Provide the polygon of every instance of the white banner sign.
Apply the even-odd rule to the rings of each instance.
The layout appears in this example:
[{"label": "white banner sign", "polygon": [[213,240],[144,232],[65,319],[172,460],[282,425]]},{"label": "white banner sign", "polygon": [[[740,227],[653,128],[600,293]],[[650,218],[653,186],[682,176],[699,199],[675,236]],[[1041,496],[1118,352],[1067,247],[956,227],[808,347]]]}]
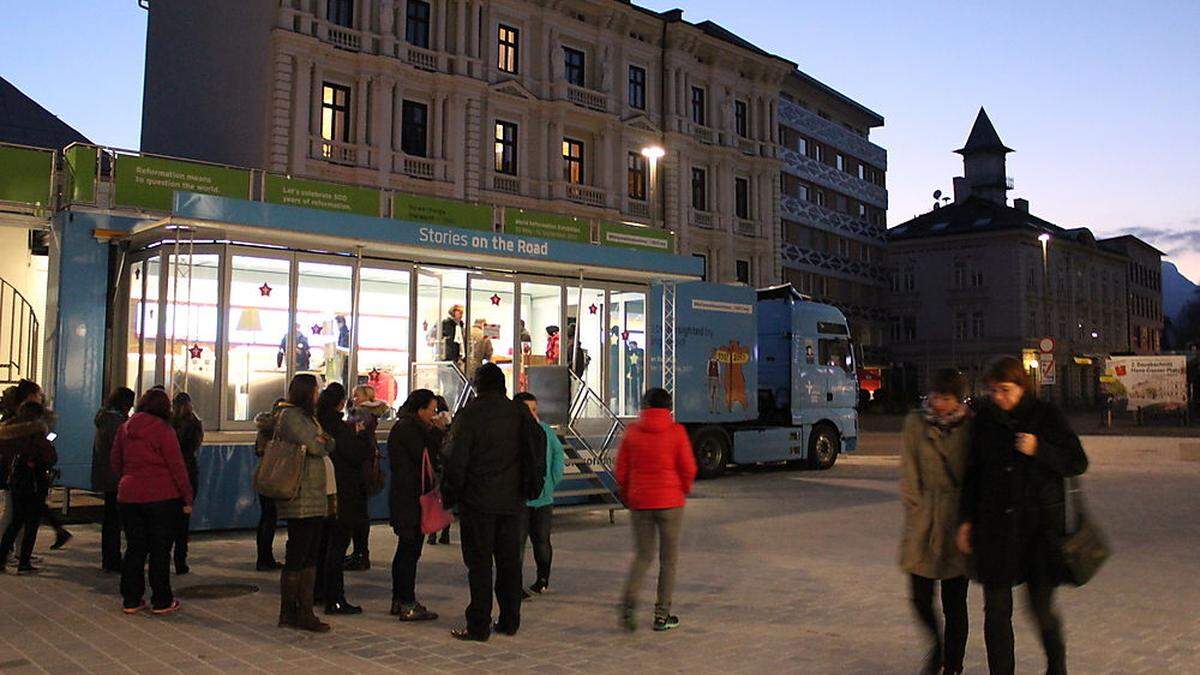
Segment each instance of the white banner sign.
[{"label": "white banner sign", "polygon": [[1183,404],[1187,402],[1186,356],[1165,355],[1161,356],[1121,356],[1109,358],[1106,365],[1106,375],[1113,381],[1105,382],[1106,388],[1114,398],[1117,409],[1125,408],[1130,410],[1164,404]]}]

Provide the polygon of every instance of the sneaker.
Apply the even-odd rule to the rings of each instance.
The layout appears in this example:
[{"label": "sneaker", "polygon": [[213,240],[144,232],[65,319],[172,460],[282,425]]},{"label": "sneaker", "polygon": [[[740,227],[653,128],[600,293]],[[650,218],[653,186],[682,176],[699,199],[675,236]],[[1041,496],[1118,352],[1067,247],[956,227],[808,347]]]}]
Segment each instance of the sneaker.
[{"label": "sneaker", "polygon": [[547,591],[548,589],[548,581],[538,579],[529,589],[532,593],[539,595]]},{"label": "sneaker", "polygon": [[623,605],[619,607],[619,624],[622,629],[628,632],[634,632],[637,628],[637,623],[635,611],[633,607]]},{"label": "sneaker", "polygon": [[122,610],[124,614],[129,615],[133,615],[138,613],[146,609],[146,604],[147,603],[143,602],[137,606],[131,607],[123,607]]},{"label": "sneaker", "polygon": [[166,615],[178,611],[181,607],[180,601],[176,599],[169,605],[165,607],[152,609],[151,612],[154,615]]},{"label": "sneaker", "polygon": [[57,531],[54,543],[50,547],[51,550],[59,550],[69,542],[73,537],[73,535],[65,529]]},{"label": "sneaker", "polygon": [[680,621],[678,617],[671,615],[672,616],[661,617],[657,617],[654,619],[653,630],[661,632],[671,630],[679,627]]}]

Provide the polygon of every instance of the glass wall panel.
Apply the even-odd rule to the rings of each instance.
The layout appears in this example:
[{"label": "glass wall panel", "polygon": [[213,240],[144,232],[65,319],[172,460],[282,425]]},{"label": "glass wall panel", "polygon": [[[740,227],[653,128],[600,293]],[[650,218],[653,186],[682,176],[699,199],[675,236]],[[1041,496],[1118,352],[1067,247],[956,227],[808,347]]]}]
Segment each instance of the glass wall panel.
[{"label": "glass wall panel", "polygon": [[[140,377],[142,372],[143,344],[145,304],[143,303],[146,261],[132,262],[128,270],[129,296],[126,319],[126,349],[125,386],[136,392],[141,392]],[[153,345],[151,345],[151,359],[153,359]]]},{"label": "glass wall panel", "polygon": [[529,366],[554,365],[559,363],[562,351],[561,335],[562,311],[562,287],[558,285],[523,283],[521,285],[521,323],[519,327],[522,356],[522,375],[518,379],[518,391],[526,391],[527,382],[524,373],[524,368]]},{"label": "glass wall panel", "polygon": [[377,399],[387,402],[393,411],[397,410],[408,395],[409,360],[410,271],[363,267],[360,272],[359,317],[357,348],[357,383],[372,385],[375,390]]},{"label": "glass wall panel", "polygon": [[[286,259],[234,255],[232,259],[231,283],[225,324],[228,334],[226,373],[226,418],[236,421],[251,420],[256,413],[270,410],[276,398],[283,396],[286,392],[288,335],[289,331],[290,261]],[[308,354],[307,340],[297,340],[293,350],[298,354]],[[311,365],[310,356],[298,356],[296,360],[308,370]]]},{"label": "glass wall panel", "polygon": [[218,310],[220,275],[220,257],[216,254],[167,255],[166,333],[163,337],[166,346],[165,367],[171,378],[166,388],[172,394],[183,391],[191,395],[195,413],[203,420],[211,422],[218,419],[218,395],[216,391]]},{"label": "glass wall panel", "polygon": [[427,388],[446,397],[450,404],[454,405],[453,395],[462,389],[461,370],[465,365],[468,332],[465,313],[467,272],[460,270],[434,268],[419,268],[417,272],[417,328],[418,332],[416,362],[427,364],[444,361],[454,364],[455,371],[449,368],[417,369],[424,374],[419,380],[414,377],[412,388]]},{"label": "glass wall panel", "polygon": [[157,254],[147,260],[144,273],[146,277],[145,294],[143,302],[144,308],[141,319],[142,345],[143,350],[140,386],[134,390],[139,394],[158,384],[163,384],[157,370],[157,343],[160,313],[158,303],[160,295],[161,267],[161,258]]},{"label": "glass wall panel", "polygon": [[638,414],[640,399],[645,389],[646,297],[644,292],[611,291],[610,296],[608,344],[608,363],[609,381],[608,402],[613,411],[622,416],[634,416]]},{"label": "glass wall panel", "polygon": [[349,380],[352,304],[352,266],[346,265],[300,261],[298,265],[295,336],[295,347],[292,352],[294,373],[308,372],[316,375],[323,386],[332,382],[346,384]]},{"label": "glass wall panel", "polygon": [[575,287],[567,287],[567,320],[563,348],[565,364],[604,400],[603,364],[606,332],[604,328],[605,293],[603,289]]},{"label": "glass wall panel", "polygon": [[514,281],[484,278],[471,276],[468,317],[471,324],[469,331],[469,345],[465,373],[469,380],[473,378],[475,372],[483,363],[495,363],[505,373],[506,391],[511,395],[513,391],[513,363],[517,337],[514,325],[515,297]]}]

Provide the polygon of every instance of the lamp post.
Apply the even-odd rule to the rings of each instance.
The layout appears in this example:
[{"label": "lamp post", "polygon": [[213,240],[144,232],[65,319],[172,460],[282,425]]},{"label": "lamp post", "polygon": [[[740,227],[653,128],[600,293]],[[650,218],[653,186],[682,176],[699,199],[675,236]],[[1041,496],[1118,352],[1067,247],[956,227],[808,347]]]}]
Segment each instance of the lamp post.
[{"label": "lamp post", "polygon": [[1051,331],[1051,316],[1049,303],[1048,260],[1048,245],[1051,240],[1051,235],[1047,232],[1043,232],[1038,237],[1042,250],[1043,271],[1042,280],[1042,297],[1044,316],[1045,335],[1049,335]]},{"label": "lamp post", "polygon": [[659,159],[665,155],[665,149],[657,145],[651,145],[642,148],[641,153],[649,162],[649,201],[651,216],[651,225],[655,226],[655,214],[658,210],[657,205],[658,182],[657,175],[657,163]]}]

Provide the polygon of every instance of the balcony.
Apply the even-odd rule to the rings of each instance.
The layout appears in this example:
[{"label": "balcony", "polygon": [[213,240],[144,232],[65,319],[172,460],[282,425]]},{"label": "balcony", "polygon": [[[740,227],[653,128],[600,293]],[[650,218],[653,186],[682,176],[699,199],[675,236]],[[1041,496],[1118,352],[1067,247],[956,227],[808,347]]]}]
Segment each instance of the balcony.
[{"label": "balcony", "polygon": [[759,230],[758,223],[752,220],[737,218],[735,221],[735,233],[739,235],[750,237],[759,237]]},{"label": "balcony", "polygon": [[648,202],[630,198],[626,198],[623,209],[623,213],[632,217],[650,219],[650,208]]},{"label": "balcony", "polygon": [[325,139],[319,136],[312,136],[310,140],[310,149],[309,154],[311,158],[323,160],[336,164],[353,167],[375,168],[371,148],[368,146],[342,142]]},{"label": "balcony", "polygon": [[327,22],[323,22],[321,26],[321,31],[324,35],[325,40],[338,48],[357,52],[362,50],[362,32]]},{"label": "balcony", "polygon": [[393,158],[392,172],[423,180],[439,180],[438,169],[441,161],[429,158],[408,155],[401,152],[394,152]]},{"label": "balcony", "polygon": [[754,140],[742,137],[737,137],[737,147],[742,153],[751,156],[756,156],[759,154],[758,147],[758,143]]},{"label": "balcony", "polygon": [[491,184],[493,191],[514,195],[521,195],[523,192],[521,179],[515,176],[499,174],[493,174]]},{"label": "balcony", "polygon": [[427,49],[411,45],[405,46],[397,46],[398,50],[403,48],[406,62],[420,69],[436,72],[440,70],[440,59],[438,53]]},{"label": "balcony", "polygon": [[565,195],[567,200],[578,204],[600,208],[607,208],[607,195],[604,190],[588,186],[570,183],[566,183]]},{"label": "balcony", "polygon": [[883,188],[837,168],[811,158],[791,148],[781,147],[779,151],[784,163],[784,168],[787,172],[826,188],[851,196],[858,200],[880,209],[887,209],[887,191]]},{"label": "balcony", "polygon": [[715,229],[715,220],[712,213],[693,209],[691,215],[691,223],[698,227],[706,229]]},{"label": "balcony", "polygon": [[713,145],[717,144],[717,133],[715,129],[692,122],[690,129],[693,136],[702,143]]},{"label": "balcony", "polygon": [[879,168],[887,170],[887,154],[885,149],[872,143],[867,139],[829,120],[824,119],[796,103],[779,98],[779,118],[781,122],[805,135],[838,148]]},{"label": "balcony", "polygon": [[883,243],[885,227],[873,225],[868,221],[835,211],[812,203],[789,194],[781,194],[780,201],[782,214],[785,218],[833,232],[853,235],[875,243]]},{"label": "balcony", "polygon": [[600,112],[608,112],[608,97],[606,94],[574,85],[566,84],[566,99],[571,103],[592,110]]}]

